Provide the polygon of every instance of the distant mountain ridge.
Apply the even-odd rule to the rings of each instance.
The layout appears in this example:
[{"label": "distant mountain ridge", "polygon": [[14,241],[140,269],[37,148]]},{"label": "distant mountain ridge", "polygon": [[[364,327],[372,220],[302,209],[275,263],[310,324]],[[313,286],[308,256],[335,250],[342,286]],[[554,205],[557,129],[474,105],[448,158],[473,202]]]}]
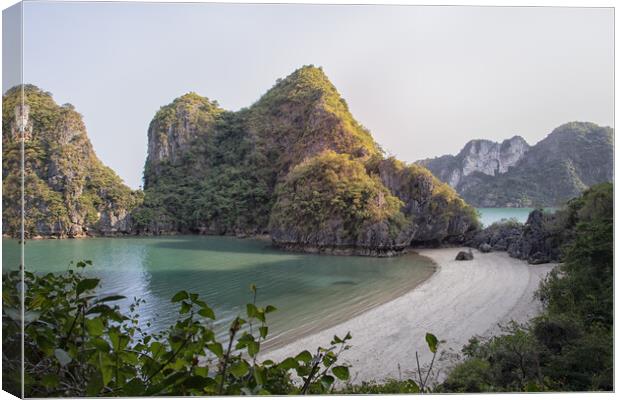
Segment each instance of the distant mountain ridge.
[{"label": "distant mountain ridge", "polygon": [[557,206],[572,198],[580,195],[584,190],[592,185],[613,180],[613,129],[586,122],[570,122],[555,129],[545,138],[531,147],[521,136],[515,136],[500,143],[484,140],[470,140],[456,156],[447,155],[435,158],[418,161],[418,164],[425,166],[437,177],[451,186],[470,204],[479,207],[524,207]]}]

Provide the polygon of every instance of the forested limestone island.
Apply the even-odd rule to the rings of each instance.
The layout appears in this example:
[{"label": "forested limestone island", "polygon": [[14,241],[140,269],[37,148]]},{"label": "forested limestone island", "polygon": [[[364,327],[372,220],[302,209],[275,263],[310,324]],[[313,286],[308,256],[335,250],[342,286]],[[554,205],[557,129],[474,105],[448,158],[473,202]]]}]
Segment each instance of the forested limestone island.
[{"label": "forested limestone island", "polygon": [[305,66],[279,81],[254,104],[237,112],[224,111],[215,102],[194,93],[187,94],[162,107],[151,122],[148,132],[148,153],[144,176],[145,203],[133,214],[140,234],[201,233],[224,235],[270,234],[274,244],[282,248],[307,251],[381,256],[397,254],[412,243],[438,243],[464,240],[465,234],[478,227],[475,210],[469,206],[447,185],[440,182],[425,168],[386,157],[369,132],[353,118],[346,103],[320,68]]},{"label": "forested limestone island", "polygon": [[[19,124],[24,128],[25,166],[25,234],[27,238],[121,235],[209,234],[218,235],[269,235],[275,245],[285,249],[324,253],[387,256],[398,254],[410,246],[434,246],[444,244],[488,245],[534,263],[557,260],[556,245],[542,249],[526,243],[544,243],[547,233],[528,239],[519,226],[519,242],[510,245],[482,243],[475,209],[462,199],[476,206],[537,206],[562,204],[595,183],[612,181],[613,131],[590,123],[568,123],[531,148],[520,136],[499,143],[480,140],[470,141],[457,157],[447,156],[408,165],[385,155],[368,131],[353,118],[345,101],[320,68],[305,66],[280,80],[254,104],[237,112],[224,111],[216,102],[189,92],[158,111],[148,127],[148,154],[144,171],[144,191],[129,189],[113,171],[102,164],[94,152],[81,117],[70,104],[58,106],[50,94],[32,85],[25,85],[23,106],[20,87],[9,90],[3,97],[3,235],[18,237],[20,224],[20,161]],[[542,217],[533,216],[524,227],[542,226]]]},{"label": "forested limestone island", "polygon": [[158,235],[179,233],[229,235],[269,234],[276,245],[286,249],[343,254],[386,256],[397,254],[413,243],[462,242],[478,225],[476,213],[447,185],[439,181],[425,168],[385,157],[369,132],[352,117],[345,102],[320,68],[304,66],[278,82],[252,106],[237,112],[224,111],[217,103],[194,93],[183,95],[158,111],[148,128],[148,153],[144,173],[144,192],[131,190],[108,168],[98,160],[88,139],[81,117],[70,105],[58,106],[50,94],[30,85],[25,87],[24,107],[20,105],[18,88],[8,91],[3,98],[4,150],[4,235],[17,236],[19,229],[19,121],[25,123],[26,171],[26,237],[72,237],[120,234]]},{"label": "forested limestone island", "polygon": [[60,106],[54,102],[51,94],[31,85],[24,85],[22,99],[22,86],[17,86],[7,91],[3,97],[2,134],[3,158],[2,172],[3,180],[3,235],[19,238],[21,229],[21,175],[20,171],[21,155],[21,128],[23,128],[24,146],[24,182],[25,218],[24,233],[26,238],[47,237],[81,237],[89,235],[109,235],[126,234],[133,231],[130,213],[142,200],[142,194],[127,187],[117,175],[97,158],[87,134],[81,115],[69,104]]},{"label": "forested limestone island", "polygon": [[547,137],[531,147],[521,136],[515,136],[500,143],[484,140],[472,140],[455,156],[449,155],[417,162],[428,168],[435,176],[455,189],[465,201],[476,207],[556,207],[581,194],[585,189],[599,183],[609,182],[613,181],[613,129],[586,122],[570,122],[556,128]]}]

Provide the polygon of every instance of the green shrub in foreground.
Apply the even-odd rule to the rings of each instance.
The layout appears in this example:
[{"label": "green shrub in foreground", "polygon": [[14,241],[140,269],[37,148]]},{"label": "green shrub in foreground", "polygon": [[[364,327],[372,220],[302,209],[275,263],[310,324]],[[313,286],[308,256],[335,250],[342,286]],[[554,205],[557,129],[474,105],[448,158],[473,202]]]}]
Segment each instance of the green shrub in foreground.
[{"label": "green shrub in foreground", "polygon": [[[331,391],[336,381],[349,381],[349,366],[338,362],[339,354],[349,348],[350,333],[342,339],[336,336],[326,348],[320,347],[314,352],[305,351],[279,362],[258,359],[261,346],[269,334],[266,315],[276,310],[273,306],[260,307],[253,303],[247,304],[245,316],[235,318],[229,327],[227,340],[222,343],[216,339],[211,323],[216,318],[212,309],[195,294],[180,290],[170,300],[179,305],[179,318],[175,324],[155,335],[142,330],[137,309],[142,301],[135,299],[127,316],[114,303],[124,296],[97,297],[92,292],[99,284],[99,279],[87,277],[80,272],[90,261],[76,263],[77,269],[58,274],[39,275],[25,271],[24,358],[25,397],[45,397],[187,395],[288,394],[326,393]],[[21,329],[22,317],[20,311],[21,271],[16,271],[3,275],[3,388],[17,395],[21,394]]]}]

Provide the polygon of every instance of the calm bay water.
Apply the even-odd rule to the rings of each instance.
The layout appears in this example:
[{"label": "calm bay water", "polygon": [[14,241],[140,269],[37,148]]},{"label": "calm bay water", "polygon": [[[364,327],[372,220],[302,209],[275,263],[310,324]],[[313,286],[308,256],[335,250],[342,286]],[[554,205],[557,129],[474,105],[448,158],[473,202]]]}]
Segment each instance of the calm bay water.
[{"label": "calm bay water", "polygon": [[[223,336],[230,320],[243,311],[246,303],[251,301],[250,285],[255,284],[258,289],[258,304],[271,304],[279,309],[269,317],[270,335],[279,341],[320,329],[344,320],[405,293],[430,276],[434,270],[433,264],[429,259],[413,254],[391,258],[316,255],[284,252],[272,248],[269,241],[207,236],[172,236],[168,237],[123,238],[106,238],[28,241],[25,249],[27,270],[39,272],[60,272],[68,269],[70,261],[93,260],[94,266],[87,268],[87,273],[102,278],[102,285],[98,290],[100,295],[123,294],[127,299],[118,303],[125,311],[135,296],[147,301],[139,310],[142,320],[151,322],[151,329],[158,330],[171,324],[177,317],[177,307],[169,301],[179,289],[197,293],[212,306],[218,318],[215,329]],[[485,226],[502,219],[515,218],[524,223],[532,208],[480,208],[481,220]],[[19,248],[17,240],[3,239],[2,271],[16,268],[19,264]]]},{"label": "calm bay water", "polygon": [[[480,220],[485,227],[495,222],[500,221],[503,219],[509,219],[513,218],[522,223],[526,222],[529,215],[535,208],[478,208],[480,215]],[[544,212],[552,212],[556,210],[555,208],[545,208]]]},{"label": "calm bay water", "polygon": [[[175,320],[177,306],[171,304],[170,299],[179,289],[197,293],[212,306],[220,322],[215,329],[224,335],[228,322],[245,309],[245,304],[251,301],[250,285],[255,284],[258,289],[258,304],[272,304],[279,309],[268,317],[271,335],[285,334],[280,339],[309,332],[331,325],[407,292],[433,273],[435,267],[429,259],[413,254],[392,258],[349,257],[289,253],[273,249],[268,241],[205,236],[173,236],[152,238],[106,238],[28,241],[26,245],[26,265],[28,270],[40,272],[59,272],[67,269],[71,260],[91,259],[94,265],[87,272],[102,279],[100,295],[121,294],[129,298],[119,304],[126,309],[134,295],[147,301],[140,308],[141,317],[152,322],[152,329],[164,328]],[[16,240],[3,239],[3,270],[15,268],[19,263],[19,246]]]}]

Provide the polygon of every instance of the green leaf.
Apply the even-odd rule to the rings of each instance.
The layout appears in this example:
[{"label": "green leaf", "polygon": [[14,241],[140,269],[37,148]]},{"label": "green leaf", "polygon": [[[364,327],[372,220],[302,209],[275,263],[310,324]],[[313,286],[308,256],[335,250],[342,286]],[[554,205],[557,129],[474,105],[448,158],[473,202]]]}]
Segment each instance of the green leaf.
[{"label": "green leaf", "polygon": [[88,380],[88,383],[86,387],[86,396],[93,397],[97,396],[102,389],[103,385],[100,371],[94,371]]},{"label": "green leaf", "polygon": [[333,376],[329,375],[326,375],[322,377],[320,381],[321,385],[327,390],[332,386],[335,380]]},{"label": "green leaf", "polygon": [[189,297],[188,293],[184,290],[178,292],[172,297],[171,302],[178,302],[182,300],[188,299]]},{"label": "green leaf", "polygon": [[61,365],[63,367],[70,363],[72,360],[71,356],[64,350],[59,348],[58,348],[54,350],[54,355]]},{"label": "green leaf", "polygon": [[268,333],[268,327],[266,326],[262,326],[258,328],[260,329],[259,330],[260,334],[263,339],[267,337]]},{"label": "green leaf", "polygon": [[253,318],[257,316],[258,312],[258,311],[257,307],[253,304],[247,304],[246,307],[246,311],[248,318]]},{"label": "green leaf", "polygon": [[414,380],[410,379],[406,381],[406,382],[409,387],[409,390],[414,393],[419,393],[420,391],[420,389],[418,385]]},{"label": "green leaf", "polygon": [[349,379],[350,376],[348,367],[342,366],[337,366],[332,369],[332,373],[340,380],[344,381]]},{"label": "green leaf", "polygon": [[151,396],[165,391],[165,389],[181,380],[185,378],[187,374],[185,371],[177,371],[167,376],[160,382],[156,385],[150,387],[146,390],[145,395],[147,396]]},{"label": "green leaf", "polygon": [[125,299],[127,297],[120,295],[111,295],[113,296],[109,296],[101,298],[96,300],[96,303],[100,303],[114,301]]},{"label": "green leaf", "polygon": [[426,333],[426,341],[428,345],[430,350],[432,353],[436,353],[437,350],[438,340],[434,335],[430,333]]},{"label": "green leaf", "polygon": [[333,352],[328,352],[330,353],[326,353],[323,358],[323,364],[325,367],[329,367],[336,362],[337,359]]},{"label": "green leaf", "polygon": [[[100,367],[102,378],[103,385],[105,386],[111,381],[113,376],[114,370],[113,366],[109,363],[107,362],[108,360],[106,356],[105,360],[101,362]],[[103,353],[99,353],[99,355],[101,358]]]},{"label": "green leaf", "polygon": [[145,387],[141,380],[137,378],[134,378],[129,381],[123,386],[123,390],[124,394],[131,396],[137,396],[143,393],[145,389]]},{"label": "green leaf", "polygon": [[246,375],[249,371],[249,366],[246,361],[240,359],[239,363],[233,364],[230,367],[230,371],[232,375],[236,378],[240,378]]},{"label": "green leaf", "polygon": [[265,309],[265,313],[269,313],[273,312],[277,310],[277,308],[271,305],[267,305]]},{"label": "green leaf", "polygon": [[257,309],[256,318],[260,321],[264,323],[266,322],[265,313],[263,309],[262,308],[258,308],[260,309]]},{"label": "green leaf", "polygon": [[85,322],[86,328],[89,334],[93,336],[100,336],[102,335],[104,330],[104,326],[103,322],[100,318],[97,318],[93,319],[86,319]]},{"label": "green leaf", "polygon": [[312,356],[310,352],[306,350],[300,353],[295,357],[297,361],[302,361],[300,362],[308,363],[312,360]]},{"label": "green leaf", "polygon": [[194,369],[195,373],[197,376],[208,377],[208,372],[209,370],[207,366],[202,366],[204,367],[195,367]]},{"label": "green leaf", "polygon": [[286,370],[297,368],[298,364],[298,361],[297,361],[293,358],[289,357],[284,360],[278,364],[278,368]]},{"label": "green leaf", "polygon": [[254,369],[253,374],[256,381],[258,385],[264,385],[266,378],[265,370],[258,366],[257,365]]},{"label": "green leaf", "polygon": [[99,337],[95,337],[89,341],[97,350],[108,353],[110,351],[110,347],[107,341]]},{"label": "green leaf", "polygon": [[215,320],[215,314],[211,308],[205,305],[199,310],[198,314],[202,316],[210,319]]},{"label": "green leaf", "polygon": [[188,303],[184,301],[183,301],[180,308],[180,314],[187,314],[191,309],[191,305]]},{"label": "green leaf", "polygon": [[78,284],[76,288],[76,291],[78,295],[88,290],[92,290],[93,289],[99,284],[100,280],[95,278],[90,278],[92,279],[87,279],[81,280]]},{"label": "green leaf", "polygon": [[209,385],[209,384],[212,380],[212,378],[207,377],[203,377],[195,375],[196,376],[190,376],[182,382],[183,386],[184,386],[191,389],[198,389],[202,390],[205,387]]},{"label": "green leaf", "polygon": [[197,298],[198,299],[192,299],[192,302],[201,308],[208,308],[207,303]]},{"label": "green leaf", "polygon": [[219,343],[210,343],[206,345],[208,346],[207,347],[212,353],[221,358],[223,355],[224,354],[222,345]]},{"label": "green leaf", "polygon": [[254,341],[249,341],[248,344],[247,349],[248,347],[248,354],[252,357],[253,357],[258,353],[260,348],[260,344],[258,342]]},{"label": "green leaf", "polygon": [[114,350],[124,349],[129,342],[129,336],[120,333],[119,329],[115,327],[108,330],[108,334]]}]

